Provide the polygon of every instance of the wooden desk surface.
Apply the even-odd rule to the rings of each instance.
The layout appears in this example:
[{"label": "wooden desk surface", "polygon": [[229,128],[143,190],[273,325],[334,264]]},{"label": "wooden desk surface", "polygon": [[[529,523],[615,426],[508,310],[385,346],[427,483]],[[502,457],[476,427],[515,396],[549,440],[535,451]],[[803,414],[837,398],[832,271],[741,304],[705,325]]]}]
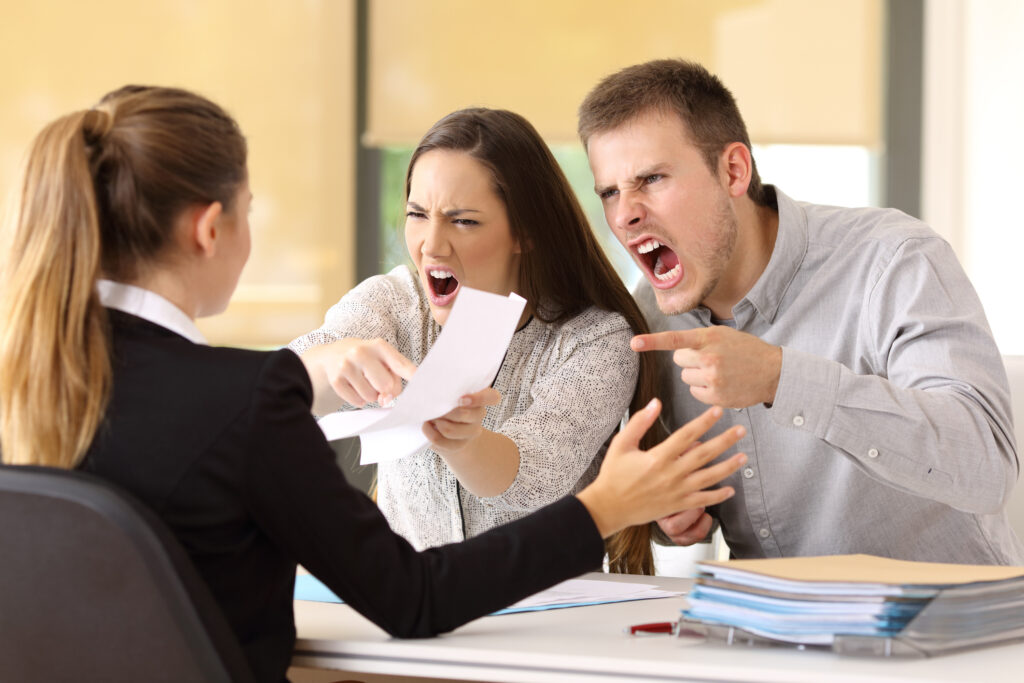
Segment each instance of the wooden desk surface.
[{"label": "wooden desk surface", "polygon": [[[485,681],[771,681],[775,682],[862,681],[882,682],[931,681],[1019,682],[1024,676],[1024,642],[930,659],[883,659],[846,657],[827,652],[778,647],[757,648],[711,644],[697,638],[625,635],[623,628],[631,624],[675,620],[683,604],[682,598],[668,598],[481,618],[436,639],[394,640],[345,605],[296,601],[297,640],[294,666],[368,674]],[[668,589],[685,590],[691,581],[679,578],[587,574],[584,578],[652,583]]]}]

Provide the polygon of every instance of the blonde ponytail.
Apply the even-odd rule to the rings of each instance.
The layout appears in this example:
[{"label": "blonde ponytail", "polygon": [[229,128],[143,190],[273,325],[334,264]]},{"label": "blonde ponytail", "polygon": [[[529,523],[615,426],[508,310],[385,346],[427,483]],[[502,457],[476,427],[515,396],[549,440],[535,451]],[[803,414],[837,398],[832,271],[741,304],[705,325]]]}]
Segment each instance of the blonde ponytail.
[{"label": "blonde ponytail", "polygon": [[99,139],[110,127],[110,114],[91,111],[70,114],[50,124],[35,139],[28,159],[19,205],[13,216],[5,250],[6,281],[0,294],[0,439],[4,463],[45,465],[72,469],[80,462],[99,428],[109,396],[111,381],[106,314],[98,299],[95,284],[100,271],[101,243],[98,211],[87,146],[88,141]]},{"label": "blonde ponytail", "polygon": [[228,211],[246,175],[246,143],[235,121],[222,109],[203,97],[181,89],[128,85],[107,94],[94,109],[68,115],[48,125],[35,139],[28,158],[20,197],[1,255],[6,282],[0,289],[0,452],[5,463],[46,465],[72,469],[82,461],[98,432],[111,394],[112,374],[107,316],[94,287],[99,276],[131,283],[143,265],[165,258],[172,247],[175,221],[187,207],[219,201]]}]

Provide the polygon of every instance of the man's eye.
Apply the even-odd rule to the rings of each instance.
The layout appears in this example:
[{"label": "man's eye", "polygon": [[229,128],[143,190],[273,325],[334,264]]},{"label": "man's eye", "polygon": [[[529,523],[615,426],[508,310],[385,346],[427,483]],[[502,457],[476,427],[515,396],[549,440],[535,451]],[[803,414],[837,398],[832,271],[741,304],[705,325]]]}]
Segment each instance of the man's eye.
[{"label": "man's eye", "polygon": [[406,214],[407,218],[425,218],[425,214],[422,212],[409,210]]},{"label": "man's eye", "polygon": [[601,200],[605,200],[610,198],[618,193],[618,191],[614,189],[608,189],[610,190],[605,190],[597,194]]},{"label": "man's eye", "polygon": [[644,183],[649,184],[660,181],[664,177],[660,174],[653,174],[644,178]]},{"label": "man's eye", "polygon": [[468,226],[472,226],[479,225],[478,221],[472,219],[462,218],[453,219],[453,223],[459,225]]}]

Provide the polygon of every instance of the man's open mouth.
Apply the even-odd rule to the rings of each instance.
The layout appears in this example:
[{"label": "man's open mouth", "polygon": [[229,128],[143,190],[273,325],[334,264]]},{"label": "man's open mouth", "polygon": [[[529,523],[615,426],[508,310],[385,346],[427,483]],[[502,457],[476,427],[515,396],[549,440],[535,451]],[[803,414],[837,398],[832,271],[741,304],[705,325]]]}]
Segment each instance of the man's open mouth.
[{"label": "man's open mouth", "polygon": [[667,288],[677,284],[682,275],[682,268],[677,255],[674,251],[654,238],[648,238],[632,246],[637,255],[638,259],[645,268],[649,278],[654,286]]},{"label": "man's open mouth", "polygon": [[432,301],[438,305],[444,305],[450,302],[453,298],[459,287],[459,282],[452,271],[444,268],[430,268],[426,270],[428,277],[428,284]]}]

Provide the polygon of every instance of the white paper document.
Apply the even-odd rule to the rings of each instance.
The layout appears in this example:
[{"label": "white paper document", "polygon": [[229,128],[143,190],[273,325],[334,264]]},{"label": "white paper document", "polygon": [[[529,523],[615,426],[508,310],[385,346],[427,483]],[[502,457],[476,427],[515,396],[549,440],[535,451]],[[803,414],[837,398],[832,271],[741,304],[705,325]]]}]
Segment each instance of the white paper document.
[{"label": "white paper document", "polygon": [[370,464],[408,456],[425,447],[428,442],[422,431],[422,423],[446,414],[456,407],[460,397],[488,387],[496,376],[525,305],[525,299],[513,293],[507,297],[463,287],[450,312],[441,333],[410,381],[391,407],[341,411],[321,418],[318,422],[328,441],[358,435],[361,441],[361,464]]},{"label": "white paper document", "polygon": [[555,608],[678,596],[681,592],[658,589],[654,584],[623,582],[616,582],[587,579],[571,579],[558,584],[548,589],[528,597],[498,613],[513,613],[519,611],[532,611]]}]

